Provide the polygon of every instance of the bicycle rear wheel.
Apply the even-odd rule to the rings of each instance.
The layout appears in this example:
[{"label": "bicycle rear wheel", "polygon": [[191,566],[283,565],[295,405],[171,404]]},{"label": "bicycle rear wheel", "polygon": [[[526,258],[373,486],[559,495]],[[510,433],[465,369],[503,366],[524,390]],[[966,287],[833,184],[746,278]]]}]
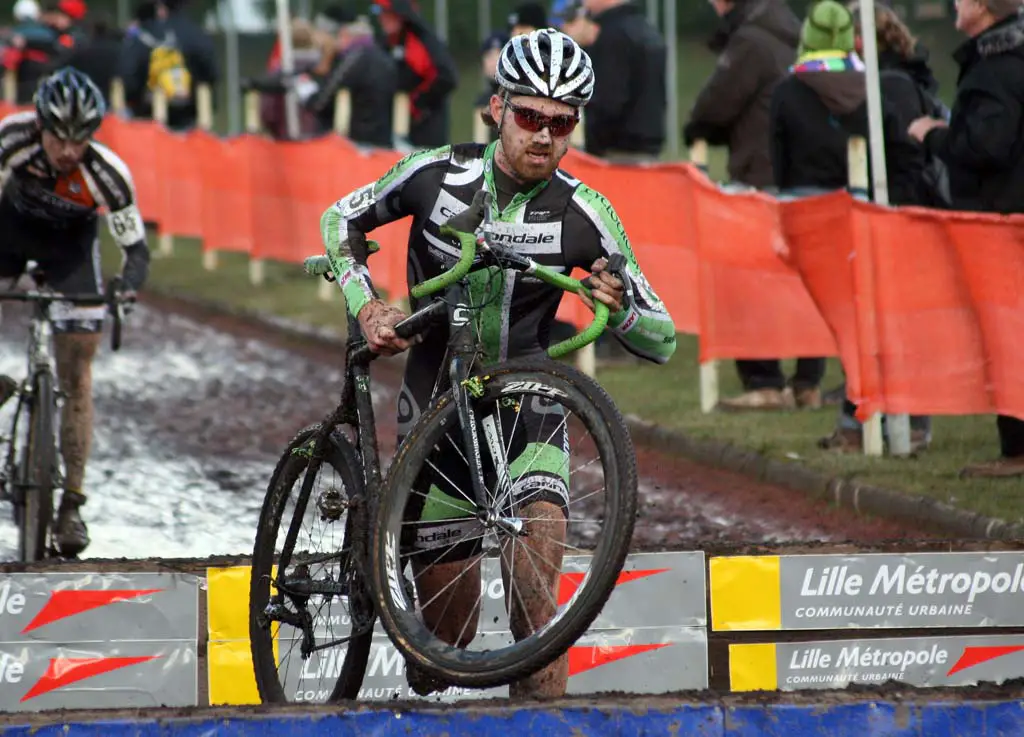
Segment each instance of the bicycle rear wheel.
[{"label": "bicycle rear wheel", "polygon": [[[373,531],[373,582],[382,624],[410,667],[433,679],[432,690],[444,685],[485,688],[510,684],[535,673],[558,659],[585,633],[610,596],[629,549],[637,507],[636,459],[624,420],[600,385],[572,368],[540,357],[488,368],[467,382],[479,430],[481,455],[493,461],[485,473],[487,507],[481,515],[470,489],[460,490],[458,464],[469,464],[459,434],[460,422],[452,392],[441,395],[426,410],[397,453],[386,479]],[[599,465],[576,463],[592,451]],[[598,472],[603,470],[603,487],[593,491]],[[604,502],[593,497],[603,489],[607,493]]]},{"label": "bicycle rear wheel", "polygon": [[[250,588],[250,638],[256,682],[263,702],[283,703],[296,701],[328,703],[357,697],[363,680],[369,655],[375,618],[372,596],[359,563],[367,557],[354,552],[360,545],[365,552],[366,515],[364,485],[358,456],[346,438],[335,432],[327,442],[321,459],[310,457],[317,425],[302,429],[287,447],[272,476],[260,516],[253,554]],[[289,506],[294,514],[303,506],[302,526],[291,550],[284,577],[288,592],[277,589],[281,574],[276,567],[293,519],[284,515]],[[301,586],[343,584],[345,594],[301,594]],[[332,538],[325,552],[312,551],[317,527]],[[307,496],[302,494],[304,476],[311,473],[316,477]],[[348,604],[343,615],[333,614],[329,606],[336,601]],[[334,477],[323,485],[321,474]],[[319,678],[318,685],[308,683]]]},{"label": "bicycle rear wheel", "polygon": [[54,399],[53,376],[46,370],[36,372],[32,379],[32,393],[26,402],[28,417],[28,430],[22,458],[19,467],[18,482],[23,491],[19,530],[19,545],[22,561],[29,562],[45,559],[50,549],[49,539],[53,521],[53,501],[56,455],[56,444],[54,430]]}]

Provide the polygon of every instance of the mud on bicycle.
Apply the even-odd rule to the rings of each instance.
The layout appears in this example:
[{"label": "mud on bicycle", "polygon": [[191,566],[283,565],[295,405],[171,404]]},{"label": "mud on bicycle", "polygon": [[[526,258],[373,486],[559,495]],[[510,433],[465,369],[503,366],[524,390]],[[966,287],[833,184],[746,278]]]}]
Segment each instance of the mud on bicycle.
[{"label": "mud on bicycle", "polygon": [[[414,300],[432,299],[394,327],[400,337],[411,338],[447,321],[449,360],[438,377],[433,400],[406,435],[385,474],[381,469],[368,366],[374,360],[355,318],[349,315],[345,375],[339,405],[319,423],[302,429],[289,444],[274,470],[262,509],[254,547],[250,589],[250,640],[257,684],[263,702],[334,701],[358,697],[369,666],[371,680],[404,658],[409,686],[420,695],[452,686],[485,689],[513,683],[557,661],[586,631],[608,599],[628,551],[638,503],[636,461],[625,421],[597,382],[557,359],[595,340],[605,328],[609,311],[597,301],[593,322],[579,334],[550,347],[545,355],[483,365],[475,317],[481,312],[467,285],[469,275],[485,269],[495,279],[511,269],[569,292],[588,294],[586,285],[488,240],[486,222],[481,238],[446,227],[441,232],[461,242],[460,260],[447,271],[410,289]],[[562,522],[528,517],[529,495],[513,493],[532,466],[524,471],[523,440],[517,436],[518,420],[528,405],[540,409],[540,417],[552,420],[549,441],[535,455],[544,457],[541,486],[564,493]],[[426,506],[425,477],[433,476],[443,447],[445,458],[462,460],[468,489],[448,490],[435,513],[450,514],[456,540],[441,539],[426,563],[408,546],[422,520],[410,517],[409,508]],[[474,544],[444,596],[421,602],[416,581],[447,554],[440,549]],[[462,624],[444,619],[455,592],[476,598],[470,615]],[[305,261],[306,272],[334,280],[330,258],[316,255]],[[370,240],[357,259],[363,265],[377,246]],[[540,555],[542,534],[555,528],[545,549]],[[388,639],[373,636],[378,617]],[[623,267],[613,256],[610,271]],[[525,602],[524,591],[541,604]],[[312,547],[326,536],[324,549]]]}]

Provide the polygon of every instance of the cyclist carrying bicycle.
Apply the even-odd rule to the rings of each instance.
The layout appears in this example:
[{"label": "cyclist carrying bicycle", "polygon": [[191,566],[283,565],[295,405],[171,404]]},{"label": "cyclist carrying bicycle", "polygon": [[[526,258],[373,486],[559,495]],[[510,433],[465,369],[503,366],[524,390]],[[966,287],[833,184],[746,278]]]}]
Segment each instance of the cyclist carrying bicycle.
[{"label": "cyclist carrying bicycle", "polygon": [[[133,292],[142,286],[148,274],[149,254],[132,178],[127,165],[110,149],[92,140],[106,112],[103,94],[87,75],[67,66],[40,80],[35,96],[35,110],[12,114],[0,121],[0,277],[17,279],[24,273],[27,261],[36,261],[49,288],[63,293],[103,293],[97,222],[97,210],[105,210],[109,231],[124,253],[122,274],[126,290]],[[66,473],[54,538],[63,556],[75,556],[89,545],[89,535],[78,508],[87,500],[81,489],[91,444],[93,415],[91,367],[100,339],[106,307],[61,307],[59,303],[50,310],[54,325],[57,368],[62,390],[68,395],[62,413],[60,442]],[[0,404],[10,398],[17,383],[8,377],[0,377]]]},{"label": "cyclist carrying bicycle", "polygon": [[[468,211],[476,193],[483,189],[491,193],[491,239],[568,274],[575,266],[591,272],[592,296],[610,308],[609,328],[628,351],[657,363],[666,363],[676,349],[675,328],[667,310],[641,272],[621,223],[608,199],[559,168],[582,108],[590,99],[595,81],[590,57],[568,36],[550,28],[512,37],[502,49],[497,68],[498,93],[490,98],[489,122],[498,127],[499,139],[491,144],[460,144],[416,152],[402,159],[380,179],[345,196],[326,211],[321,220],[322,237],[350,311],[356,316],[372,350],[386,356],[410,349],[398,406],[399,441],[430,401],[436,378],[445,360],[447,336],[432,331],[425,340],[412,343],[397,337],[392,327],[406,316],[377,297],[367,268],[352,255],[364,251],[365,234],[386,223],[411,215],[408,268],[409,283],[419,283],[444,271],[458,255],[457,242],[440,234],[439,227],[457,216],[458,230],[475,231],[483,213]],[[475,636],[459,626],[472,612],[480,590],[479,570],[467,577],[463,561],[475,553],[474,542],[467,538],[458,554],[445,553],[443,563],[430,559],[437,541],[451,542],[466,534],[467,526],[450,520],[430,527],[430,509],[460,503],[432,482],[422,509],[413,552],[418,598],[426,603],[454,585],[457,592],[443,614],[425,606],[424,619],[439,637],[455,645],[464,645]],[[526,275],[507,270],[499,294],[477,315],[487,363],[544,352],[562,292]],[[536,483],[520,478],[516,489],[531,491],[527,517],[565,525],[567,497],[541,468]],[[560,696],[567,688],[568,660],[564,655],[548,667],[509,688],[512,696]],[[557,576],[542,585],[553,590],[526,592],[525,608],[542,610],[558,584]],[[623,254],[627,265],[621,281],[605,270],[611,254]],[[436,686],[422,682],[411,667],[407,670],[410,685],[422,694]],[[549,557],[562,559],[556,534]],[[556,443],[547,437],[534,437],[533,444]],[[456,471],[440,469],[446,481]]]}]

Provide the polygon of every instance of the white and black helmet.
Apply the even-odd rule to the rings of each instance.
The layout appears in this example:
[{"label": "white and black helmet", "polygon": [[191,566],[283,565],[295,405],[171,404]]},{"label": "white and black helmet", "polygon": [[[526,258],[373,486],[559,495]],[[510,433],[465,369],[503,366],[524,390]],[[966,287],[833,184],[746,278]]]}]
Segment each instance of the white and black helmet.
[{"label": "white and black helmet", "polygon": [[80,141],[90,138],[100,126],[106,111],[106,104],[102,93],[93,81],[85,74],[72,67],[64,67],[43,78],[38,85],[34,100],[36,110],[41,126],[61,139]]},{"label": "white and black helmet", "polygon": [[591,58],[571,37],[553,28],[546,28],[512,37],[502,49],[497,66],[496,83],[513,94],[548,98],[579,107],[587,104],[593,93],[595,78]]}]

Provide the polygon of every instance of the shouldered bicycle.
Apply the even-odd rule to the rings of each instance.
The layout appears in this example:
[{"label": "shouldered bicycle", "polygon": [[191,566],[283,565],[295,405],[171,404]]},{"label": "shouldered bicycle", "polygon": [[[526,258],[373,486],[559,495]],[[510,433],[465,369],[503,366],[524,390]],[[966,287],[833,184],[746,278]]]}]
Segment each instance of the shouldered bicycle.
[{"label": "shouldered bicycle", "polygon": [[[250,579],[250,640],[257,685],[263,702],[303,700],[333,701],[357,697],[365,676],[376,618],[407,663],[443,685],[485,688],[509,684],[551,664],[582,636],[603,607],[623,566],[633,531],[637,502],[636,460],[626,424],[610,398],[595,381],[557,359],[595,340],[607,325],[608,308],[597,301],[593,322],[580,333],[551,347],[542,355],[481,366],[477,360],[482,347],[474,330],[467,278],[478,269],[516,270],[567,292],[590,294],[585,284],[489,241],[485,221],[482,238],[443,225],[441,233],[461,243],[461,257],[449,270],[410,289],[414,300],[432,299],[394,327],[403,339],[421,334],[440,321],[447,321],[449,357],[433,399],[403,440],[386,474],[382,475],[370,388],[369,365],[377,356],[369,350],[356,319],[349,315],[345,373],[339,404],[319,423],[302,429],[286,447],[273,473],[259,518]],[[473,483],[464,503],[481,534],[508,538],[480,555],[500,558],[505,605],[513,621],[515,575],[502,552],[511,544],[529,545],[530,523],[507,505],[511,476],[494,419],[506,421],[529,401],[547,407],[554,399],[576,418],[573,427],[589,432],[603,471],[606,500],[602,507],[586,494],[578,507],[568,502],[566,523],[575,523],[577,511],[594,512],[603,529],[565,534],[565,550],[582,554],[587,562],[562,582],[546,623],[511,635],[497,635],[482,625],[483,651],[470,653],[462,639],[453,646],[419,619],[429,602],[417,601],[415,587],[404,577],[408,561],[403,559],[407,511],[420,475],[438,446],[455,428],[456,450],[466,462]],[[322,553],[304,549],[320,527],[342,532]],[[306,272],[334,281],[328,256],[310,256],[305,262]],[[322,608],[337,600],[348,600],[347,616],[322,615]],[[301,657],[298,674],[278,671],[297,646]],[[304,683],[317,675],[335,679],[333,686],[313,690]],[[331,472],[336,480],[324,490],[313,491],[321,472]],[[355,259],[363,265],[378,246],[370,240]],[[625,262],[617,255],[610,259],[611,270],[621,269]],[[334,623],[348,631],[333,633]],[[290,506],[291,521],[283,521]]]}]

